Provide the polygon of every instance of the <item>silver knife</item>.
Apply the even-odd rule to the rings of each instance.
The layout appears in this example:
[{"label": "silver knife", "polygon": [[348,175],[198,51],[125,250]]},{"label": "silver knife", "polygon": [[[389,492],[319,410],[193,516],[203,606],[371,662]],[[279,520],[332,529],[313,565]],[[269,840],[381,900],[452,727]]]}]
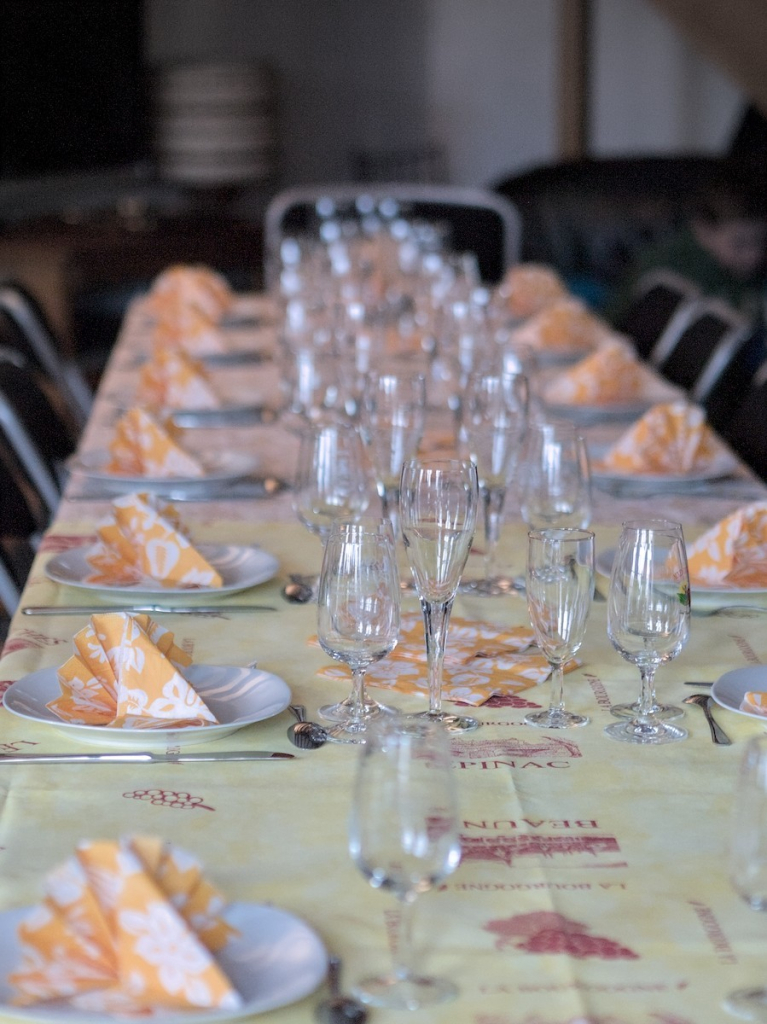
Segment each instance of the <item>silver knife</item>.
[{"label": "silver knife", "polygon": [[144,763],[148,764],[197,762],[208,761],[226,761],[273,760],[293,759],[295,755],[288,753],[256,750],[250,751],[243,750],[212,753],[157,754],[149,752],[77,753],[21,754],[0,755],[0,763],[30,764],[35,763],[59,764],[64,763],[102,763],[107,764]]},{"label": "silver knife", "polygon": [[22,608],[22,615],[77,615],[120,612],[133,613],[205,615],[247,612],[276,611],[276,607],[259,604],[238,604],[215,606],[184,606],[149,604],[136,605],[58,606],[40,606],[30,605]]}]

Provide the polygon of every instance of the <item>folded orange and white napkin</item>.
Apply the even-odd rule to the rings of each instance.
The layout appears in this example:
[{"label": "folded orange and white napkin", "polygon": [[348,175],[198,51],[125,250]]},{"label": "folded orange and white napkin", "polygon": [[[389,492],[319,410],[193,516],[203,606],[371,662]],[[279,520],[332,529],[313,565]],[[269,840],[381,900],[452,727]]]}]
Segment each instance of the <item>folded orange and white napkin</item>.
[{"label": "folded orange and white napkin", "polygon": [[147,302],[149,308],[154,312],[161,315],[167,310],[169,301],[175,306],[180,301],[184,306],[196,308],[206,315],[211,321],[216,322],[227,313],[233,302],[233,293],[226,279],[220,274],[205,265],[186,264],[176,264],[167,268],[157,275],[152,284]]},{"label": "folded orange and white napkin", "polygon": [[596,468],[628,474],[669,474],[678,475],[702,470],[712,465],[716,457],[726,450],[706,422],[705,411],[700,407],[681,401],[654,405],[595,463]]},{"label": "folded orange and white napkin", "polygon": [[498,287],[498,294],[504,305],[515,318],[526,319],[536,314],[554,302],[567,298],[569,294],[566,285],[554,269],[546,265],[528,262],[515,265],[509,269]]},{"label": "folded orange and white napkin", "polygon": [[174,643],[174,634],[160,626],[144,614],[102,613],[92,615],[88,624],[73,637],[75,652],[56,672],[62,695],[46,705],[63,721],[79,724],[131,729],[178,728],[218,724],[218,720],[181,672],[191,664],[191,658]]},{"label": "folded orange and white napkin", "polygon": [[632,347],[622,340],[615,339],[605,343],[589,356],[563,371],[545,385],[543,391],[544,400],[550,403],[572,405],[608,405],[637,398],[641,395],[645,379],[642,368]]},{"label": "folded orange and white napkin", "polygon": [[115,429],[115,434],[109,446],[110,459],[105,468],[108,473],[127,476],[166,477],[201,477],[205,475],[205,468],[199,460],[183,448],[177,441],[178,433],[170,424],[162,425],[144,409],[134,406],[120,418]]},{"label": "folded orange and white napkin", "polygon": [[95,571],[87,577],[86,582],[116,586],[156,585],[177,588],[221,587],[223,580],[218,572],[191,543],[175,507],[148,493],[133,493],[114,498],[110,515],[97,525],[98,542],[87,554],[86,559]]},{"label": "folded orange and white napkin", "polygon": [[767,502],[757,502],[739,509],[722,520],[687,547],[689,571],[692,583],[738,588],[758,588],[767,587]]},{"label": "folded orange and white napkin", "polygon": [[238,1010],[243,1001],[215,957],[237,933],[223,920],[224,900],[215,887],[204,878],[202,865],[191,855],[154,837],[138,836],[112,840],[82,841],[68,860],[52,870],[43,882],[43,900],[17,928],[22,960],[9,975],[14,1005],[25,1007],[57,999],[82,1012],[135,1016],[149,1015],[156,1010]]},{"label": "folded orange and white napkin", "polygon": [[[549,677],[552,667],[534,647],[534,632],[528,627],[498,628],[486,622],[453,618],[451,622],[443,671],[443,697],[448,700],[479,706],[497,694],[512,695],[537,685]],[[428,687],[423,619],[419,614],[407,614],[402,617],[399,644],[387,658],[371,666],[365,675],[366,684],[408,694],[419,694],[428,698]],[[349,680],[346,669],[330,665],[318,672],[321,677],[342,681]]]},{"label": "folded orange and white napkin", "polygon": [[226,337],[215,320],[206,312],[197,306],[188,304],[180,296],[173,295],[166,297],[163,308],[157,312],[155,322],[151,330],[150,338],[153,349],[157,350],[162,348],[179,349],[193,355],[219,354],[227,352],[229,347]]},{"label": "folded orange and white napkin", "polygon": [[149,406],[158,408],[203,410],[220,408],[222,403],[210,376],[200,362],[182,350],[164,347],[157,350],[152,359],[140,369],[137,396]]},{"label": "folded orange and white napkin", "polygon": [[571,297],[554,300],[511,332],[511,340],[516,343],[530,345],[534,350],[567,351],[581,352],[593,349],[603,342],[615,336],[608,324],[590,311],[580,300]]}]

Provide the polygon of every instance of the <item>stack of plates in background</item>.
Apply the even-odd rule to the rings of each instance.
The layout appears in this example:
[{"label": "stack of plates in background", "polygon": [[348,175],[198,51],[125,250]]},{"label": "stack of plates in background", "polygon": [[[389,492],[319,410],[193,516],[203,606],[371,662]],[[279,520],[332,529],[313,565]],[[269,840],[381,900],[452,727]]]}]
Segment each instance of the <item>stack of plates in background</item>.
[{"label": "stack of plates in background", "polygon": [[260,65],[223,62],[177,64],[163,69],[158,74],[155,93],[156,149],[161,173],[164,178],[190,186],[211,187],[248,184],[266,180],[273,176],[276,156],[275,89],[273,76],[267,67]]}]

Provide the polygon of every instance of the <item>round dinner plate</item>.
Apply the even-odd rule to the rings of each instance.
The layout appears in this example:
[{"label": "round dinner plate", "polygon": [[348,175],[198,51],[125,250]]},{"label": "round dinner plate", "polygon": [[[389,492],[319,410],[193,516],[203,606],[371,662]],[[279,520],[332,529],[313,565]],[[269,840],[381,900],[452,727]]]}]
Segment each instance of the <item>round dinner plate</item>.
[{"label": "round dinner plate", "polygon": [[[695,582],[691,587],[691,602],[693,610],[697,607],[707,609],[726,606],[730,604],[739,605],[747,604],[767,607],[767,588],[730,588],[711,586],[705,586]],[[615,548],[610,548],[598,553],[595,560],[595,568],[600,575],[609,579],[615,554]]]},{"label": "round dinner plate", "polygon": [[598,458],[603,456],[608,449],[594,450],[590,447],[590,455],[592,459],[591,474],[594,481],[599,482],[627,484],[641,491],[643,484],[652,487],[653,491],[661,489],[665,486],[678,490],[686,484],[692,485],[722,478],[734,472],[738,466],[737,460],[727,451],[719,451],[710,465],[703,469],[680,474],[621,473],[613,470],[601,470],[594,465]]},{"label": "round dinner plate", "polygon": [[164,598],[176,600],[180,597],[206,602],[219,595],[235,593],[265,582],[275,576],[279,568],[279,562],[274,556],[258,548],[226,545],[200,544],[196,548],[220,574],[224,583],[219,587],[166,587],[151,581],[143,581],[130,586],[88,582],[87,578],[96,572],[86,559],[93,546],[87,545],[61,552],[51,557],[45,567],[45,573],[53,581],[86,590],[94,591],[112,598],[124,595],[129,601],[144,595],[160,602]]},{"label": "round dinner plate", "polygon": [[95,450],[70,458],[67,462],[67,468],[99,482],[117,493],[122,493],[128,488],[154,491],[183,490],[210,491],[220,484],[236,480],[251,473],[258,466],[258,461],[254,456],[240,452],[195,452],[195,457],[199,458],[206,471],[203,477],[163,477],[120,475],[105,470],[112,456],[107,450]]},{"label": "round dinner plate", "polygon": [[113,728],[105,726],[73,724],[63,721],[46,705],[61,695],[56,668],[45,668],[26,675],[12,684],[3,694],[3,704],[8,711],[27,720],[52,726],[78,741],[120,749],[147,750],[164,750],[171,746],[187,746],[203,744],[222,738],[248,725],[273,717],[286,709],[291,697],[289,686],[280,677],[261,670],[249,668],[196,664],[184,668],[184,676],[217,718],[219,724],[162,729]]},{"label": "round dinner plate", "polygon": [[713,684],[711,694],[716,703],[722,707],[748,717],[760,720],[767,725],[767,717],[753,712],[742,710],[740,705],[746,693],[767,690],[767,666],[759,665],[740,668],[727,672]]},{"label": "round dinner plate", "polygon": [[[165,1008],[141,1020],[159,1020],[164,1024],[218,1024],[269,1011],[297,1002],[314,992],[325,979],[328,954],[318,934],[300,918],[273,906],[236,901],[224,913],[225,920],[239,932],[217,956],[217,961],[242,997],[243,1005],[235,1010],[187,1010],[176,1012]],[[27,917],[33,908],[28,907],[0,912],[0,1010],[4,1016],[22,1021],[61,1022],[80,1024],[114,1024],[115,1016],[76,1009],[60,1000],[27,1007],[11,1005],[12,993],[6,977],[22,960],[17,934],[18,924]]]}]

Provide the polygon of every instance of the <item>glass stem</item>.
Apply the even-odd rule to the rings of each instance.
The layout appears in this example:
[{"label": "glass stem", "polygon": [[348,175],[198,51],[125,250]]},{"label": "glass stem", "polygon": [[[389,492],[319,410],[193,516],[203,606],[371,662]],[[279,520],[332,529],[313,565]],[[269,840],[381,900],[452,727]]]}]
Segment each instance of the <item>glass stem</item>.
[{"label": "glass stem", "polygon": [[550,663],[552,668],[551,677],[551,684],[550,707],[550,711],[563,711],[565,706],[564,697],[564,670],[562,662],[558,663]]},{"label": "glass stem", "polygon": [[365,686],[365,680],[366,666],[356,667],[352,669],[352,689],[350,697],[350,710],[351,722],[358,723],[362,721],[364,716]]},{"label": "glass stem", "polygon": [[655,666],[640,666],[641,688],[638,716],[642,718],[650,716],[653,712],[656,703],[654,682],[655,672]]},{"label": "glass stem", "polygon": [[424,619],[429,689],[429,714],[440,714],[442,707],[442,677],[446,635],[453,602],[452,598],[444,602],[433,602],[423,599],[421,601]]},{"label": "glass stem", "polygon": [[499,540],[501,517],[505,496],[505,488],[485,488],[483,493],[484,503],[484,516],[485,550],[484,562],[486,579],[490,579],[494,576],[497,545]]},{"label": "glass stem", "polygon": [[382,504],[382,509],[384,518],[388,518],[392,524],[395,542],[399,540],[399,487],[382,487],[380,493]]},{"label": "glass stem", "polygon": [[394,975],[399,981],[412,976],[412,957],[413,943],[412,939],[413,929],[413,908],[416,897],[412,894],[408,894],[398,898],[399,906],[399,916],[392,950],[393,968]]}]

